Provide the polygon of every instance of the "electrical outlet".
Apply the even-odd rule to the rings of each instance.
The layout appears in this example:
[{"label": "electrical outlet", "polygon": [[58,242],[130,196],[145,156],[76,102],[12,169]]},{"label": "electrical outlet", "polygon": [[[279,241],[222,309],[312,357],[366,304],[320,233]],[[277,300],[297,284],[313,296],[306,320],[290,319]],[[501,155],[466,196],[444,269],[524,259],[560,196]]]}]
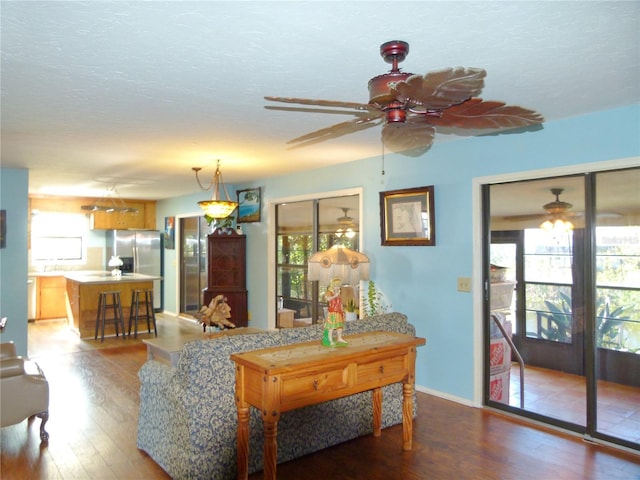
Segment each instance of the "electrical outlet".
[{"label": "electrical outlet", "polygon": [[457,282],[457,290],[461,292],[471,292],[471,278],[469,277],[458,277]]}]

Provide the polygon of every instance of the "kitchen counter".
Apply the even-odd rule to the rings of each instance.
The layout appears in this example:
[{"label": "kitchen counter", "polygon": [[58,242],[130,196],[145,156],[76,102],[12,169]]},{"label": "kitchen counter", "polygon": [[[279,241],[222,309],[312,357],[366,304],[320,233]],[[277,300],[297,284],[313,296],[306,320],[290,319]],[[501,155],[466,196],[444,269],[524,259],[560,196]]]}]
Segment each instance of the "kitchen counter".
[{"label": "kitchen counter", "polygon": [[111,285],[119,283],[141,282],[145,282],[157,280],[161,280],[163,278],[159,276],[154,276],[135,273],[123,273],[121,277],[112,276],[111,272],[85,272],[79,271],[77,272],[64,272],[64,276],[69,280],[75,281],[84,284],[107,284]]},{"label": "kitchen counter", "polygon": [[[161,279],[161,277],[139,274],[124,274],[120,277],[112,276],[110,272],[79,272],[65,272],[66,284],[67,312],[69,327],[83,339],[94,339],[98,306],[99,292],[104,291],[119,291],[124,320],[127,328],[130,311],[132,294],[134,290],[153,289],[153,281]],[[112,323],[108,325],[109,330],[106,335],[115,335],[114,325]]]}]

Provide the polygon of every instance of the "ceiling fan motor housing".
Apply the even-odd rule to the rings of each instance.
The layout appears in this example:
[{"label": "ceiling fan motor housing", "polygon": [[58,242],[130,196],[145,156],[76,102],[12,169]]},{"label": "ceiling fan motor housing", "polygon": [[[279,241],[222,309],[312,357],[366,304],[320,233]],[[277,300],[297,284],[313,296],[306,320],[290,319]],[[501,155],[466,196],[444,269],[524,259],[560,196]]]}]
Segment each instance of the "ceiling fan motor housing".
[{"label": "ceiling fan motor housing", "polygon": [[[396,40],[383,43],[380,47],[380,54],[385,62],[392,64],[392,68],[390,72],[375,77],[369,80],[368,84],[369,96],[369,103],[377,106],[385,110],[403,108],[404,106],[393,97],[390,93],[397,83],[405,81],[414,74],[400,72],[398,64],[404,60],[408,54],[409,50],[409,44],[403,41]],[[387,115],[387,121],[394,122],[404,122],[406,115],[403,111],[401,116],[397,114]]]},{"label": "ceiling fan motor housing", "polygon": [[545,211],[550,214],[563,214],[574,206],[570,203],[559,200],[559,195],[565,190],[560,188],[552,188],[551,192],[556,198],[554,201],[546,204],[543,207]]},{"label": "ceiling fan motor housing", "polygon": [[390,90],[399,82],[403,82],[413,75],[412,73],[393,72],[389,72],[370,79],[368,83],[369,97],[369,103],[380,106],[383,108],[387,107],[394,103],[398,103],[396,99],[390,94]]}]

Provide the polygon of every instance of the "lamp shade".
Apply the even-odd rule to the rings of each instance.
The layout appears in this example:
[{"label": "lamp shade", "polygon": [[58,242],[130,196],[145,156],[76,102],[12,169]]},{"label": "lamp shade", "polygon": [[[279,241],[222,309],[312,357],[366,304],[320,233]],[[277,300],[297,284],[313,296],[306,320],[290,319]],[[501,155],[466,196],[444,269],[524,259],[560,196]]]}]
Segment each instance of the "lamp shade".
[{"label": "lamp shade", "polygon": [[316,280],[324,285],[328,285],[333,278],[337,277],[341,279],[343,283],[350,285],[357,285],[360,280],[369,280],[369,267],[370,263],[367,256],[359,252],[354,251],[342,245],[335,245],[328,249],[329,250],[314,253],[308,260],[308,276],[309,280]]},{"label": "lamp shade", "polygon": [[238,205],[236,202],[220,200],[208,200],[206,201],[199,201],[198,204],[206,215],[214,219],[222,219],[228,217],[235,210]]}]

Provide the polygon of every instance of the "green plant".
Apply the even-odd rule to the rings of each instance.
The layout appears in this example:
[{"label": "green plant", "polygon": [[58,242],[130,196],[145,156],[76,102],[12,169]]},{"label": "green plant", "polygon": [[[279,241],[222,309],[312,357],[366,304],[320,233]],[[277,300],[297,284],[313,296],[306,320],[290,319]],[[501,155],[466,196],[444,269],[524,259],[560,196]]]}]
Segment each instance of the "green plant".
[{"label": "green plant", "polygon": [[391,305],[386,303],[385,304],[383,293],[375,287],[375,281],[369,280],[366,295],[362,297],[364,318],[383,313],[385,313],[391,309]]},{"label": "green plant", "polygon": [[354,299],[350,299],[345,307],[345,311],[348,312],[358,312],[358,307],[355,302]]},{"label": "green plant", "polygon": [[233,224],[235,217],[231,215],[221,220],[217,220],[205,214],[204,217],[210,227],[213,222],[215,229],[220,229],[227,230],[225,229],[233,228]]},{"label": "green plant", "polygon": [[631,319],[627,316],[624,317],[620,315],[631,307],[624,306],[611,310],[610,302],[600,296],[597,303],[598,311],[596,318],[597,322],[597,347],[606,348],[621,351],[637,352],[637,349],[631,349],[626,346],[627,339],[625,335],[624,324]]},{"label": "green plant", "polygon": [[546,315],[550,321],[547,328],[542,327],[541,332],[544,339],[566,343],[571,342],[572,326],[572,317],[571,300],[570,296],[563,292],[558,292],[560,299],[559,305],[549,300],[544,301],[547,308],[550,313]]},{"label": "green plant", "polygon": [[[632,306],[624,306],[612,309],[609,300],[603,297],[598,297],[596,305],[597,310],[596,319],[596,341],[598,347],[621,351],[637,352],[637,349],[632,349],[627,346],[628,339],[625,334],[624,325],[630,321],[630,317],[621,315]],[[558,341],[567,343],[571,341],[572,318],[571,297],[563,292],[559,292],[560,301],[556,303],[548,300],[543,301],[550,313],[546,315],[550,320],[549,328],[542,328],[543,338],[549,340]]]}]

